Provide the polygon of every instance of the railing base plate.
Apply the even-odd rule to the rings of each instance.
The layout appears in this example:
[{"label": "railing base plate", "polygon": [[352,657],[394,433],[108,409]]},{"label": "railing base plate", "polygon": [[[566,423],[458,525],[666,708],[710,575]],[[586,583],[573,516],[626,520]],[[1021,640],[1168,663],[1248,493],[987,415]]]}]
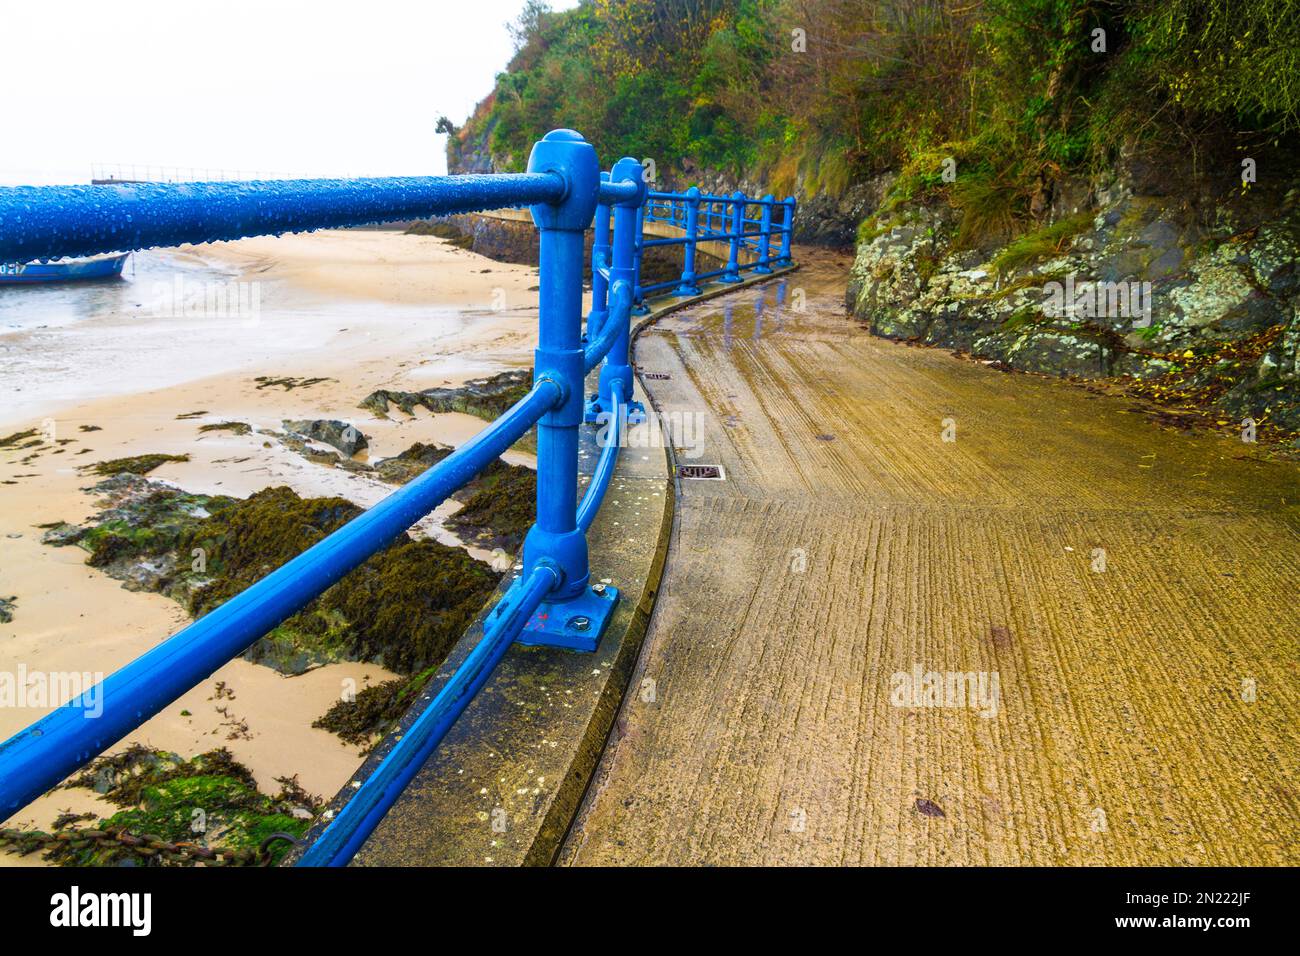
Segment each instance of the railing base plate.
[{"label": "railing base plate", "polygon": [[[601,416],[610,414],[602,408],[598,395],[591,395],[584,405],[584,423],[593,424],[598,424],[602,422]],[[632,401],[627,404],[626,425],[633,426],[643,424],[647,420],[644,405],[637,401]]]},{"label": "railing base plate", "polygon": [[588,587],[580,596],[559,602],[544,601],[525,625],[516,642],[524,645],[557,647],[584,652],[595,652],[619,599],[619,590],[613,586],[595,585]]}]

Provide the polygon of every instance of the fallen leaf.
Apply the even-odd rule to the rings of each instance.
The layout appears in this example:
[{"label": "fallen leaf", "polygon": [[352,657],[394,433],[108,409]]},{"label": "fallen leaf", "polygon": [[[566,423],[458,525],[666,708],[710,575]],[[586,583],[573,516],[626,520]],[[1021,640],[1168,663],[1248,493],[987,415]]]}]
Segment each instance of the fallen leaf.
[{"label": "fallen leaf", "polygon": [[915,802],[915,809],[923,815],[936,818],[945,818],[946,814],[936,803],[928,799],[918,798]]}]

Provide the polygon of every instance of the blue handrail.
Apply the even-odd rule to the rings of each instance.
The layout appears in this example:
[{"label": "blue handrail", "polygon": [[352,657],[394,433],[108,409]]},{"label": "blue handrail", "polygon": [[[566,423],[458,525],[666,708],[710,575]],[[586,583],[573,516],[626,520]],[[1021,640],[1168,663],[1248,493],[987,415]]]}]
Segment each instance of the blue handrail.
[{"label": "blue handrail", "polygon": [[613,475],[619,450],[623,442],[623,430],[626,426],[627,407],[617,400],[609,415],[603,448],[590,484],[577,511],[577,526],[585,532],[589,529],[600,507]]},{"label": "blue handrail", "polygon": [[[788,264],[794,200],[663,193],[647,193],[639,162],[625,157],[602,175],[593,148],[572,130],[555,130],[536,144],[524,174],[388,179],[0,188],[0,262],[78,256],[528,205],[540,234],[539,334],[532,389],[492,424],[431,469],[264,578],[110,676],[83,697],[103,703],[95,720],[74,700],[0,744],[0,817],[12,814],[143,723],[405,532],[536,425],[538,468],[537,517],[524,542],[522,573],[485,618],[482,640],[303,856],[300,865],[343,865],[350,859],[437,745],[514,641],[594,651],[619,595],[616,587],[591,586],[586,537],[612,479],[627,427],[645,412],[634,400],[630,348],[630,314],[648,292],[676,285],[678,293],[712,277],[738,282],[741,270],[764,271],[773,235],[781,238],[779,265]],[[678,244],[686,248],[682,280],[639,286],[643,249]],[[577,504],[578,431],[584,421],[609,425],[592,481]],[[700,241],[730,241],[728,268],[694,275],[694,250]],[[584,340],[580,321],[584,232],[594,222],[591,306]],[[681,239],[645,240],[644,222],[669,222],[687,231]],[[584,404],[583,379],[602,362],[598,393]],[[755,262],[739,263],[739,248],[756,251]],[[760,221],[744,217],[751,204],[763,210]],[[580,634],[564,622],[585,618]]]},{"label": "blue handrail", "polygon": [[[647,295],[669,291],[677,297],[698,294],[700,282],[711,279],[732,283],[741,281],[741,273],[770,274],[773,269],[792,265],[790,250],[796,201],[792,196],[778,201],[770,194],[761,198],[747,197],[739,191],[727,196],[704,194],[693,186],[684,193],[648,191],[642,217],[645,222],[664,223],[683,230],[684,236],[641,238],[637,244],[638,259],[645,249],[681,246],[684,251],[681,278],[640,285],[638,263],[635,305],[644,312]],[[728,260],[725,268],[701,273],[695,273],[695,253],[700,242],[728,243]],[[780,238],[780,250],[775,260],[770,255],[772,237]],[[745,214],[752,205],[760,210],[760,218],[751,218]],[[740,256],[742,250],[754,258],[742,263]]]},{"label": "blue handrail", "polygon": [[483,637],[431,703],[405,731],[398,742],[298,861],[299,866],[345,866],[434,750],[483,684],[544,598],[560,582],[559,570],[541,563],[526,577],[521,577],[504,596],[486,625]]},{"label": "blue handrail", "polygon": [[0,262],[25,262],[36,259],[87,255],[361,225],[478,210],[560,202],[566,190],[565,179],[551,172],[443,177],[160,184],[0,188]]},{"label": "blue handrail", "polygon": [[[619,338],[621,330],[630,318],[632,290],[630,282],[625,279],[620,279],[615,282],[613,291],[610,296],[611,306],[607,312],[602,312],[604,318],[594,341],[589,340],[584,352],[584,375],[594,369],[610,351]],[[597,313],[593,308],[592,316]]]}]

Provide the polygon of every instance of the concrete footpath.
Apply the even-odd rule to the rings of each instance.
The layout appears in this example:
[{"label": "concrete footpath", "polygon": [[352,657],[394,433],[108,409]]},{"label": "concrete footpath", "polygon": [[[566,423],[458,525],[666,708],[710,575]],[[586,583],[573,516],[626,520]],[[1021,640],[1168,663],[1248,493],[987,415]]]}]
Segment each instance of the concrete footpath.
[{"label": "concrete footpath", "polygon": [[1126,402],[1034,376],[1005,374],[971,361],[871,338],[843,315],[841,264],[807,262],[794,276],[686,309],[646,329],[635,357],[655,404],[700,437],[676,451],[677,463],[721,465],[726,480],[682,480],[667,565],[631,687],[558,861],[568,864],[1300,864],[1300,683],[1296,676],[1300,621],[1300,483],[1295,465],[1262,461],[1255,447],[1214,435],[1185,435],[1155,426]]}]

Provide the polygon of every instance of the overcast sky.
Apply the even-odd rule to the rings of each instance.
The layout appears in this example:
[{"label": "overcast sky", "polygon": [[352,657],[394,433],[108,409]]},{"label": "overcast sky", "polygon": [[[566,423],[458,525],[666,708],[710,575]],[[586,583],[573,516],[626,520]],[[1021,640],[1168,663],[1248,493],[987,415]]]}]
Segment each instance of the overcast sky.
[{"label": "overcast sky", "polygon": [[[444,136],[434,136],[436,118],[444,114],[460,125],[513,53],[506,24],[516,19],[525,0],[220,0],[120,0],[4,1],[0,18],[0,77],[5,94],[0,126],[0,183],[88,182],[91,163],[126,163],[269,172],[299,176],[431,175],[445,173]],[[578,0],[551,0],[555,10],[576,6]]]}]

